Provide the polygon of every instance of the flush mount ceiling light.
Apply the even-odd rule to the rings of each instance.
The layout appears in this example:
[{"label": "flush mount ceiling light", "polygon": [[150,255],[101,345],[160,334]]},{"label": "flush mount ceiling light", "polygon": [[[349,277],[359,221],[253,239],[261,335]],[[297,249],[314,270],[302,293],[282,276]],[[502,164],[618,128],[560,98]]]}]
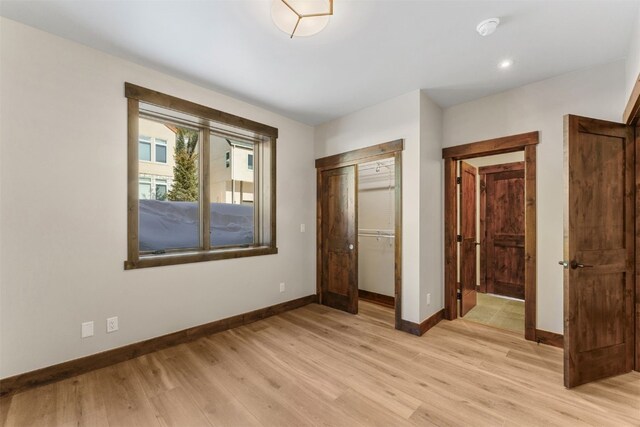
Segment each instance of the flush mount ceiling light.
[{"label": "flush mount ceiling light", "polygon": [[284,32],[290,35],[291,39],[294,35],[301,37],[310,36],[316,34],[324,29],[328,23],[331,15],[333,15],[333,0],[274,0],[272,5],[271,12],[272,18],[276,26]]},{"label": "flush mount ceiling light", "polygon": [[491,18],[485,20],[481,22],[477,25],[476,30],[481,36],[486,36],[490,35],[495,31],[498,26],[500,22],[499,18]]}]

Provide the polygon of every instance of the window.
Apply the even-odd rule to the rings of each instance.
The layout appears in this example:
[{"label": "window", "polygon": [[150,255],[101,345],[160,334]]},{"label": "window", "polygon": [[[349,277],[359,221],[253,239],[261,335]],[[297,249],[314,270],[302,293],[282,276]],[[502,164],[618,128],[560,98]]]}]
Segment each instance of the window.
[{"label": "window", "polygon": [[146,200],[151,199],[152,186],[151,179],[152,178],[146,177],[141,177],[143,176],[139,177],[139,199],[142,200]]},{"label": "window", "polygon": [[139,200],[166,200],[170,186],[170,182],[166,177],[160,176],[151,176],[145,173],[139,174],[138,187]]},{"label": "window", "polygon": [[275,219],[275,171],[271,163],[275,161],[277,129],[249,120],[126,83],[124,92],[129,99],[129,183],[133,174],[137,187],[129,186],[128,233],[128,257],[124,268],[129,269],[277,253]]},{"label": "window", "polygon": [[151,138],[144,136],[139,136],[139,145],[138,152],[139,160],[144,161],[151,161]]},{"label": "window", "polygon": [[155,199],[158,200],[163,201],[167,200],[167,180],[163,179],[156,179],[155,184]]},{"label": "window", "polygon": [[167,163],[167,141],[162,139],[156,138],[155,141],[155,161],[159,163]]}]

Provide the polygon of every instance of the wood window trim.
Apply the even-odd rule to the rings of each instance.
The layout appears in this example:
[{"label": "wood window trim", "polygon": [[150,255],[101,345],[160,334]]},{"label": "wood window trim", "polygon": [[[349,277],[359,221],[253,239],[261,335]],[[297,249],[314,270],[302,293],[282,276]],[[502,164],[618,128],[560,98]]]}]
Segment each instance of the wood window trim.
[{"label": "wood window trim", "polygon": [[278,138],[278,129],[261,123],[195,103],[126,82],[125,85],[125,97],[131,100],[137,100],[195,116],[211,120],[212,121],[247,130],[276,139]]},{"label": "wood window trim", "polygon": [[394,279],[395,329],[406,330],[406,322],[402,318],[402,152],[404,148],[404,139],[399,139],[393,141],[322,158],[316,160],[315,164],[317,169],[317,245],[316,292],[321,304],[322,262],[322,211],[321,207],[322,171],[347,166],[360,164],[390,158],[394,158],[395,185],[394,214],[395,218]]},{"label": "wood window trim", "polygon": [[[127,100],[127,154],[128,158],[127,179],[127,258],[124,262],[124,270],[184,264],[189,263],[277,254],[276,223],[276,141],[279,129],[171,96],[126,82],[125,87],[125,96]],[[268,245],[262,245],[216,248],[210,248],[209,232],[210,228],[210,210],[205,208],[206,203],[201,203],[201,237],[203,248],[196,251],[173,252],[159,255],[141,255],[139,249],[139,206],[138,183],[139,177],[138,152],[140,101],[191,115],[226,125],[240,128],[270,138],[269,166],[270,170],[269,201],[269,220],[270,240]],[[209,194],[209,166],[201,169],[201,194]],[[210,133],[206,131],[202,133],[203,157],[209,158],[209,145]],[[202,202],[208,202],[208,197],[204,197]]]},{"label": "wood window trim", "polygon": [[536,341],[536,298],[537,276],[536,236],[537,232],[536,211],[536,148],[539,141],[539,133],[535,131],[526,133],[445,148],[441,151],[444,161],[445,232],[444,252],[445,260],[445,281],[444,285],[445,297],[445,319],[450,320],[457,318],[457,301],[456,290],[457,266],[456,217],[457,213],[456,182],[456,161],[477,157],[520,151],[524,151],[525,161],[525,339]]}]

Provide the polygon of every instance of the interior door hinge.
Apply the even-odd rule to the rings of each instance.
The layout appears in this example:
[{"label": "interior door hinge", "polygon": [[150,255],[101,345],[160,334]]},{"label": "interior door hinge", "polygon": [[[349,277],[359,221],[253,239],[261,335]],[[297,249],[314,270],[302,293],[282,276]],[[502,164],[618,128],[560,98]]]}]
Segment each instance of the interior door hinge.
[{"label": "interior door hinge", "polygon": [[462,299],[462,295],[461,291],[458,291],[457,294],[457,300],[461,300]]},{"label": "interior door hinge", "polygon": [[462,178],[460,177],[456,177],[456,184],[458,184],[458,185],[462,183]]},{"label": "interior door hinge", "polygon": [[456,241],[458,242],[462,242],[463,240],[462,235],[457,235],[456,237]]}]

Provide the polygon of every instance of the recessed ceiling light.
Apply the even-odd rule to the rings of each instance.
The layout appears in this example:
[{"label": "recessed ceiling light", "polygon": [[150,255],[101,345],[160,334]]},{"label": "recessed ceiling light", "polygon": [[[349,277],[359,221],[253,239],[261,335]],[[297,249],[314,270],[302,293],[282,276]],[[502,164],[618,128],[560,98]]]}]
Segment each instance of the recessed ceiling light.
[{"label": "recessed ceiling light", "polygon": [[500,22],[499,18],[491,18],[485,20],[481,22],[477,25],[476,30],[481,36],[486,36],[490,35],[495,31],[498,26]]},{"label": "recessed ceiling light", "polygon": [[509,59],[504,59],[506,60],[502,60],[498,65],[499,68],[502,69],[506,69],[510,68],[513,64],[513,60]]}]

